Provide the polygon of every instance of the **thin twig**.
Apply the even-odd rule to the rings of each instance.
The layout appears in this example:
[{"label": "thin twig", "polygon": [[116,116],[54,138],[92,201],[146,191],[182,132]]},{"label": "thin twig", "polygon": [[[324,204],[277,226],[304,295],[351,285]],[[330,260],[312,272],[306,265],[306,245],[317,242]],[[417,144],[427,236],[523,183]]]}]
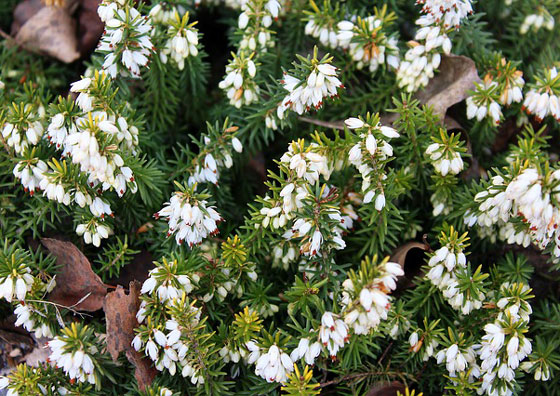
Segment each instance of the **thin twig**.
[{"label": "thin twig", "polygon": [[378,359],[378,364],[380,364],[383,360],[392,346],[394,342],[392,341],[391,341],[384,351],[379,360]]},{"label": "thin twig", "polygon": [[0,30],[0,36],[1,36],[6,39],[9,40],[15,40],[12,37],[1,29]]},{"label": "thin twig", "polygon": [[14,44],[19,47],[21,47],[17,40],[7,33],[0,28],[0,36]]},{"label": "thin twig", "polygon": [[312,118],[300,116],[297,118],[301,121],[315,125],[316,125],[329,128],[341,130],[344,130],[344,125],[342,121],[331,122],[318,120]]},{"label": "thin twig", "polygon": [[364,378],[370,376],[381,375],[399,377],[405,376],[409,376],[409,374],[402,372],[397,371],[393,372],[389,371],[369,371],[371,372],[357,373],[348,375],[329,381],[320,384],[320,387],[323,388],[328,386],[335,385],[341,382],[354,379]]},{"label": "thin twig", "polygon": [[[82,312],[80,312],[74,309],[73,306],[67,306],[50,301],[44,300],[36,300],[28,299],[30,300],[25,300],[29,302],[43,303],[53,305],[56,309],[61,308],[69,310],[73,313],[76,314],[81,317],[85,317],[87,316],[91,317],[93,315],[86,314]],[[74,304],[75,305],[79,304],[80,300],[78,303]]]}]

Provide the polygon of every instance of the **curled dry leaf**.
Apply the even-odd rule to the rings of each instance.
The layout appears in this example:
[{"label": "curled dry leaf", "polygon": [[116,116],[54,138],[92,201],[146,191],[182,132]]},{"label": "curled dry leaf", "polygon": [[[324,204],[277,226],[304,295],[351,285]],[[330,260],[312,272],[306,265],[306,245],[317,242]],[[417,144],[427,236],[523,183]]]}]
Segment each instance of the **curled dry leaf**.
[{"label": "curled dry leaf", "polygon": [[70,242],[47,238],[43,238],[40,242],[56,257],[57,263],[60,267],[60,271],[56,276],[56,286],[49,296],[50,301],[82,311],[95,311],[101,309],[103,305],[104,298],[107,292],[107,288],[98,275],[93,272],[90,262],[76,246]]},{"label": "curled dry leaf", "polygon": [[422,251],[426,251],[431,247],[424,242],[410,241],[402,245],[397,248],[392,255],[390,261],[398,263],[404,267],[406,262],[407,257],[412,249],[421,249]]},{"label": "curled dry leaf", "polygon": [[45,338],[37,339],[37,346],[21,360],[31,367],[38,367],[47,364],[49,360],[48,359],[52,352],[48,344],[49,339]]},{"label": "curled dry leaf", "polygon": [[27,49],[48,55],[67,63],[71,63],[79,58],[80,54],[78,50],[78,41],[76,35],[76,22],[70,15],[68,8],[62,7],[47,6],[40,9],[25,22],[19,29],[15,38],[17,43]]},{"label": "curled dry leaf", "polygon": [[16,36],[20,28],[34,15],[41,9],[45,6],[40,0],[25,0],[18,3],[14,10],[13,16],[13,20],[11,26],[11,34],[14,38]]},{"label": "curled dry leaf", "polygon": [[398,391],[399,393],[404,394],[406,387],[401,383],[397,381],[394,381],[390,383],[379,383],[375,385],[368,391],[367,396],[396,396]]},{"label": "curled dry leaf", "polygon": [[136,314],[140,304],[139,300],[140,292],[140,283],[136,281],[130,282],[128,295],[120,285],[115,291],[107,294],[105,298],[103,308],[105,312],[107,331],[107,349],[114,361],[118,359],[120,352],[125,352],[128,359],[135,367],[135,377],[139,385],[142,390],[152,382],[156,374],[156,372],[150,361],[131,346],[132,341],[134,337],[134,328],[138,327],[138,323],[136,318]]},{"label": "curled dry leaf", "polygon": [[94,50],[104,30],[104,24],[98,16],[97,11],[98,6],[101,0],[82,0],[80,9],[78,11],[78,41],[79,39],[78,47],[81,54],[85,55]]},{"label": "curled dry leaf", "polygon": [[401,290],[409,288],[413,286],[412,280],[422,272],[421,268],[424,262],[425,252],[430,250],[430,246],[425,241],[423,242],[409,241],[396,249],[392,255],[390,261],[398,263],[402,266],[405,273],[404,276],[400,277],[397,282],[397,289]]},{"label": "curled dry leaf", "polygon": [[453,105],[462,101],[468,97],[468,91],[475,89],[474,82],[481,82],[474,61],[467,57],[452,55],[442,56],[442,59],[439,70],[435,77],[431,79],[427,86],[416,94],[416,98],[423,104],[433,107],[434,113],[444,120],[447,109]]}]

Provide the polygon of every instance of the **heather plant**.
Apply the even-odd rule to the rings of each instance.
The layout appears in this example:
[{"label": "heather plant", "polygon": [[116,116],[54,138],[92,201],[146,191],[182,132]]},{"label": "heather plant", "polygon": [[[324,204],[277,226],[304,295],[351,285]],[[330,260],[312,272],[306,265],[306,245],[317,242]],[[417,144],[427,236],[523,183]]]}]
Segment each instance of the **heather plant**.
[{"label": "heather plant", "polygon": [[[69,65],[33,52],[6,33],[0,44],[0,239],[0,298],[5,318],[48,348],[49,359],[34,366],[23,363],[6,371],[0,385],[10,395],[258,395],[386,394],[531,395],[557,394],[560,365],[560,293],[560,183],[559,150],[560,92],[559,3],[554,0],[375,0],[169,0],[165,1],[101,0],[96,13],[104,29],[95,50]],[[0,9],[0,26],[11,22],[12,8]],[[63,7],[64,2],[49,1],[45,7]]]}]

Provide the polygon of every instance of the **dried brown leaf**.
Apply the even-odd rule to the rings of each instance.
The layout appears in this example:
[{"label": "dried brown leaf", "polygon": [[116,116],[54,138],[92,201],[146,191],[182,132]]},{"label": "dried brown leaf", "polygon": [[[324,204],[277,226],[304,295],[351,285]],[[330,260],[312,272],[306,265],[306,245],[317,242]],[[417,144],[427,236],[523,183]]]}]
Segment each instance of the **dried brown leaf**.
[{"label": "dried brown leaf", "polygon": [[398,278],[397,285],[397,292],[414,286],[412,280],[423,272],[421,268],[424,262],[424,252],[429,250],[430,246],[425,242],[410,241],[402,245],[395,250],[392,255],[390,261],[398,263],[403,267],[404,272],[404,276]]},{"label": "dried brown leaf", "polygon": [[405,385],[397,381],[394,381],[390,383],[379,383],[375,385],[368,391],[367,396],[396,396],[397,392],[404,393],[405,391]]},{"label": "dried brown leaf", "polygon": [[80,8],[77,15],[78,21],[78,47],[81,54],[85,55],[94,50],[104,30],[105,26],[97,14],[97,10],[100,0],[82,0]]},{"label": "dried brown leaf", "polygon": [[468,91],[475,88],[474,82],[481,82],[478,74],[475,63],[468,57],[452,55],[444,55],[440,64],[439,71],[434,78],[432,78],[424,89],[416,94],[416,98],[423,104],[433,107],[434,112],[443,121],[448,108],[455,104],[460,102],[468,97]]},{"label": "dried brown leaf", "polygon": [[114,361],[118,359],[119,353],[128,350],[134,337],[134,330],[138,325],[136,314],[139,306],[140,282],[134,281],[130,283],[128,295],[125,291],[123,287],[119,285],[115,291],[108,293],[105,297],[103,307],[105,312],[107,332],[107,349]]},{"label": "dried brown leaf", "polygon": [[77,247],[70,242],[47,238],[42,238],[41,243],[57,258],[57,264],[61,266],[60,271],[56,276],[56,286],[49,296],[50,301],[82,311],[95,311],[101,309],[103,305],[104,298],[107,293],[107,288],[98,276],[93,272],[89,261]]},{"label": "dried brown leaf", "polygon": [[40,338],[42,339],[37,340],[37,346],[29,353],[21,360],[31,367],[38,367],[47,364],[49,360],[48,359],[52,352],[48,345],[49,339],[45,338]]},{"label": "dried brown leaf", "polygon": [[138,352],[132,349],[131,349],[126,352],[126,356],[131,363],[135,366],[135,378],[141,391],[142,390],[151,385],[157,374],[157,372],[155,368],[147,358],[143,356]]},{"label": "dried brown leaf", "polygon": [[18,3],[14,10],[12,23],[11,28],[11,32],[12,38],[16,36],[20,28],[34,15],[41,9],[44,7],[41,0],[25,0]]},{"label": "dried brown leaf", "polygon": [[111,355],[112,359],[116,361],[120,353],[124,351],[128,359],[135,367],[135,377],[139,385],[142,390],[152,382],[156,374],[156,372],[149,359],[137,352],[131,345],[134,335],[134,330],[138,325],[136,314],[139,307],[140,285],[138,281],[130,282],[128,295],[122,287],[118,286],[114,292],[108,293],[105,298],[103,307],[105,312],[107,331],[107,349]]},{"label": "dried brown leaf", "polygon": [[76,60],[81,56],[77,49],[78,45],[78,41],[76,35],[76,21],[71,17],[68,9],[59,7],[43,7],[23,24],[15,37],[16,42],[29,50],[45,54],[66,63],[70,63]]},{"label": "dried brown leaf", "polygon": [[396,249],[391,257],[390,261],[398,263],[402,266],[404,266],[408,254],[412,249],[416,249],[418,248],[424,251],[428,250],[429,246],[425,243],[421,242],[411,241],[400,246]]}]

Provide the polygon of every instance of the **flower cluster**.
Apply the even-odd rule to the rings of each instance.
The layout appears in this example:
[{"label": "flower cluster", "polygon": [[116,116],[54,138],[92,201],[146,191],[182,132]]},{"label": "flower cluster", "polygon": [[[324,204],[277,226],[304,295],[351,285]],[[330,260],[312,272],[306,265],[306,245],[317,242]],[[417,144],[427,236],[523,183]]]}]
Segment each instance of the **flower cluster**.
[{"label": "flower cluster", "polygon": [[[339,16],[341,13],[339,7],[332,7],[330,1],[327,1],[323,9],[320,9],[312,2],[313,11],[314,12],[307,17],[307,22],[305,26],[305,34],[318,39],[321,44],[332,49],[343,48],[348,48],[348,40],[340,39],[340,28],[339,24],[341,20]],[[347,26],[348,25],[342,22],[342,27]]]},{"label": "flower cluster", "polygon": [[467,105],[467,118],[470,119],[476,118],[479,122],[488,116],[492,121],[494,125],[498,125],[502,117],[502,113],[501,108],[498,102],[499,97],[498,92],[499,87],[498,83],[488,78],[483,81],[483,84],[475,83],[476,88],[472,96],[469,96],[466,101]]},{"label": "flower cluster", "polygon": [[473,12],[472,5],[470,0],[417,0],[417,3],[423,6],[422,10],[445,28],[453,28],[451,27],[459,28],[461,21],[468,15]]},{"label": "flower cluster", "polygon": [[[124,166],[124,161],[121,155],[114,148],[104,149],[99,144],[112,140],[112,136],[118,134],[120,129],[114,121],[110,120],[107,114],[99,113],[93,118],[92,113],[88,113],[88,119],[77,118],[76,122],[77,128],[74,133],[70,133],[65,141],[69,156],[72,158],[72,162],[79,165],[81,171],[88,174],[90,183],[103,185],[104,189],[113,188],[119,196],[123,196],[129,184],[134,193],[136,189],[131,168]],[[121,116],[122,127],[124,130],[126,121]]]},{"label": "flower cluster", "polygon": [[400,61],[396,37],[386,35],[385,30],[395,18],[394,12],[386,15],[386,7],[384,7],[380,13],[376,13],[376,15],[363,18],[358,17],[355,24],[349,21],[343,21],[338,23],[339,32],[338,39],[341,43],[340,47],[348,47],[349,54],[356,63],[358,70],[367,67],[372,74],[382,65],[386,63],[394,69],[398,69]]},{"label": "flower cluster", "polygon": [[95,218],[91,218],[87,223],[82,223],[77,225],[76,232],[79,236],[83,236],[84,242],[88,244],[92,243],[94,246],[99,247],[102,239],[106,239],[112,234],[112,230],[108,226],[104,224],[100,221]]},{"label": "flower cluster", "polygon": [[[560,257],[560,236],[557,225],[560,220],[560,213],[558,208],[554,203],[557,194],[560,175],[559,170],[548,170],[542,171],[537,168],[529,167],[524,169],[520,169],[512,175],[494,176],[488,188],[478,193],[475,197],[475,201],[479,204],[478,213],[469,213],[469,217],[464,219],[471,225],[475,223],[488,227],[497,224],[502,227],[509,223],[507,234],[501,233],[502,238],[513,242],[523,244],[529,240],[537,245],[541,250],[551,245],[554,257]],[[513,226],[509,220],[520,217],[523,224],[522,228]]]},{"label": "flower cluster", "polygon": [[15,326],[23,326],[28,332],[34,332],[36,337],[52,337],[51,326],[52,313],[55,309],[54,306],[41,301],[45,294],[51,292],[56,285],[55,279],[46,274],[43,268],[43,261],[38,260],[27,251],[20,248],[16,245],[4,245],[0,250],[0,298],[4,298],[8,302],[12,302],[16,317]]},{"label": "flower cluster", "polygon": [[396,278],[405,274],[400,264],[390,262],[386,259],[374,268],[368,258],[362,264],[361,269],[357,275],[354,271],[350,271],[349,276],[343,283],[343,290],[341,303],[344,317],[344,322],[353,330],[355,334],[369,334],[371,330],[377,328],[382,320],[386,320],[390,308],[391,302],[390,292],[396,288]]},{"label": "flower cluster", "polygon": [[333,60],[326,55],[320,62],[316,58],[316,49],[312,60],[299,57],[304,65],[298,65],[300,70],[297,77],[285,72],[282,82],[283,87],[288,93],[282,101],[277,112],[279,118],[283,120],[285,111],[291,110],[300,115],[313,108],[318,109],[322,107],[325,98],[338,96],[338,88],[345,88],[337,76],[337,69],[329,63]]},{"label": "flower cluster", "polygon": [[530,86],[531,89],[526,94],[523,106],[524,110],[529,114],[533,114],[537,119],[541,121],[549,115],[560,121],[560,77],[555,66],[544,71],[541,76],[537,78],[537,82]]},{"label": "flower cluster", "polygon": [[62,328],[62,335],[55,338],[47,343],[52,352],[48,359],[64,371],[68,375],[70,379],[74,379],[80,382],[88,382],[92,384],[100,384],[100,379],[96,370],[96,356],[99,352],[95,344],[95,337],[91,328],[77,324],[73,322],[70,327]]},{"label": "flower cluster", "polygon": [[[191,383],[195,385],[205,383],[205,378],[200,362],[207,352],[205,345],[201,343],[193,343],[203,327],[201,320],[201,310],[194,305],[187,297],[186,293],[182,293],[178,297],[174,297],[166,302],[164,311],[168,319],[163,320],[164,325],[156,325],[150,320],[136,329],[136,335],[131,343],[135,350],[144,352],[155,364],[156,369],[160,371],[167,370],[172,376],[178,372],[185,378],[190,378]],[[157,307],[157,311],[162,311],[161,307]],[[144,312],[140,318],[144,322],[143,318]]]},{"label": "flower cluster", "polygon": [[286,270],[288,269],[290,263],[295,261],[297,256],[297,252],[295,247],[288,242],[284,244],[288,246],[286,247],[278,245],[275,245],[272,252],[273,266],[277,266]]},{"label": "flower cluster", "polygon": [[292,360],[288,354],[274,344],[264,353],[261,352],[255,363],[256,364],[255,373],[264,379],[268,382],[274,382],[285,383],[287,379],[287,375],[293,371],[294,365]]},{"label": "flower cluster", "polygon": [[164,257],[161,263],[156,262],[156,267],[149,272],[149,276],[142,286],[141,293],[150,295],[154,293],[158,296],[159,300],[165,303],[168,300],[172,300],[179,297],[184,293],[189,294],[194,288],[193,282],[198,282],[198,276],[195,274],[188,274],[184,271],[179,270],[177,260],[167,261]]},{"label": "flower cluster", "polygon": [[326,348],[330,356],[334,360],[340,348],[344,347],[345,343],[347,343],[350,335],[348,326],[340,316],[327,311],[322,315],[319,333],[320,341]]},{"label": "flower cluster", "polygon": [[[45,321],[46,315],[30,304],[22,301],[13,311],[17,318],[15,322],[15,326],[21,326],[26,330],[33,333],[36,338],[46,337],[51,339],[53,335],[50,325],[46,319]],[[47,292],[51,292],[55,285],[53,280],[46,289]]]},{"label": "flower cluster", "polygon": [[208,136],[203,136],[204,147],[198,157],[192,161],[194,168],[192,175],[188,179],[188,184],[193,185],[196,183],[205,183],[209,182],[217,185],[220,175],[219,171],[221,167],[230,168],[233,164],[232,153],[232,149],[238,153],[242,152],[243,148],[241,141],[236,137],[228,133],[237,129],[235,126],[230,128],[226,128],[223,135],[213,139]]},{"label": "flower cluster", "polygon": [[531,291],[526,285],[514,283],[512,284],[504,283],[500,290],[500,297],[496,304],[499,311],[497,318],[493,323],[489,323],[484,326],[485,334],[482,339],[479,355],[482,361],[480,367],[483,374],[480,392],[490,395],[499,394],[512,394],[515,383],[515,371],[519,366],[521,361],[527,357],[532,351],[531,341],[525,336],[532,310],[527,300],[533,296],[529,295]]},{"label": "flower cluster", "polygon": [[249,0],[241,5],[242,11],[238,19],[238,33],[241,37],[237,53],[232,53],[232,58],[226,67],[226,74],[223,80],[219,83],[219,87],[225,91],[230,103],[237,108],[252,103],[258,99],[260,89],[254,80],[257,70],[256,60],[258,55],[274,45],[270,28],[273,20],[277,19],[282,6],[278,0]]},{"label": "flower cluster", "polygon": [[397,78],[399,86],[409,92],[414,92],[428,84],[429,79],[433,77],[441,61],[441,53],[449,54],[452,46],[451,41],[447,34],[451,30],[458,28],[461,22],[472,10],[470,0],[424,0],[419,3],[424,4],[423,9],[424,14],[415,22],[420,27],[416,33],[414,41],[409,42],[410,49],[406,53],[397,72]]},{"label": "flower cluster", "polygon": [[176,14],[179,13],[178,9],[174,6],[170,6],[166,3],[157,3],[150,9],[149,13],[149,17],[154,25],[159,25],[157,24],[166,25],[170,25],[176,18]]},{"label": "flower cluster", "polygon": [[273,46],[274,42],[271,39],[271,33],[268,28],[272,25],[272,21],[278,18],[282,6],[278,0],[248,0],[242,8],[243,10],[238,19],[238,28],[244,33],[239,46],[241,50],[247,49],[254,51],[258,49],[266,51],[267,47]]},{"label": "flower cluster", "polygon": [[[319,181],[321,176],[328,181],[333,168],[319,146],[315,143],[306,146],[303,139],[289,143],[288,151],[283,154],[280,160],[280,165],[283,171],[287,176],[281,187],[277,199],[273,199],[269,196],[265,197],[264,204],[259,213],[263,217],[259,226],[266,228],[270,225],[274,229],[285,227],[295,214],[303,208],[305,199],[310,197],[310,193],[308,187],[316,185]],[[302,230],[305,235],[309,230],[306,225]]]},{"label": "flower cluster", "polygon": [[527,15],[519,28],[519,32],[523,35],[527,34],[531,30],[535,32],[539,31],[543,27],[550,31],[554,30],[555,23],[555,19],[550,13],[547,9],[541,6],[542,7],[538,7],[538,13],[534,14]]},{"label": "flower cluster", "polygon": [[[470,367],[474,367],[474,369],[479,370],[476,366],[476,353],[473,346],[465,346],[461,347],[456,343],[448,347],[440,350],[435,357],[438,364],[440,364],[445,361],[446,367],[451,377],[456,377],[458,372],[464,372]],[[478,377],[478,372],[470,374],[474,377]]]},{"label": "flower cluster", "polygon": [[305,363],[309,365],[314,365],[315,359],[320,355],[322,348],[321,343],[318,341],[311,343],[310,339],[306,338],[302,338],[299,342],[297,348],[294,349],[290,355],[291,361],[295,362],[300,359],[304,359]]},{"label": "flower cluster", "polygon": [[295,213],[295,219],[291,228],[284,233],[283,237],[287,239],[300,239],[300,254],[310,257],[317,256],[322,256],[324,252],[331,248],[338,249],[342,249],[347,245],[342,238],[342,233],[345,229],[339,209],[327,203],[334,198],[335,189],[327,189],[324,184],[317,195],[307,195],[302,201],[303,205],[307,204],[316,208],[315,212],[301,211]]},{"label": "flower cluster", "polygon": [[494,63],[494,67],[488,72],[487,76],[498,83],[499,100],[500,104],[508,106],[514,103],[520,103],[523,99],[523,94],[522,90],[525,84],[522,71],[517,69],[513,63],[498,55]]},{"label": "flower cluster", "polygon": [[385,63],[396,70],[400,63],[396,37],[386,32],[396,17],[394,13],[387,14],[387,6],[382,7],[381,11],[375,8],[375,14],[362,18],[355,15],[348,16],[343,13],[338,5],[333,8],[328,0],[321,10],[312,2],[313,13],[309,15],[305,30],[306,34],[318,39],[321,44],[332,49],[341,49],[348,52],[351,58],[355,62],[358,69],[368,68],[370,72],[374,72]]},{"label": "flower cluster", "polygon": [[153,48],[149,35],[152,28],[147,18],[143,16],[130,4],[134,3],[130,1],[121,2],[112,0],[103,0],[98,9],[98,14],[105,25],[105,32],[99,44],[98,51],[106,54],[104,60],[103,67],[114,80],[118,74],[129,75],[136,78],[140,77],[140,68],[147,65]]},{"label": "flower cluster", "polygon": [[392,127],[382,126],[379,122],[379,117],[376,115],[371,116],[368,114],[365,120],[358,118],[350,118],[345,121],[346,126],[357,133],[358,142],[349,150],[348,157],[350,163],[356,167],[362,176],[362,185],[361,189],[364,194],[363,201],[364,204],[370,203],[375,199],[375,206],[376,210],[381,211],[385,206],[386,200],[383,185],[383,181],[387,178],[384,170],[385,164],[390,161],[393,154],[393,149],[387,140],[399,137],[399,135]]},{"label": "flower cluster", "polygon": [[184,70],[185,59],[191,56],[196,57],[198,53],[199,36],[198,29],[195,28],[196,22],[189,23],[189,12],[185,13],[181,18],[179,14],[175,9],[174,18],[168,21],[169,25],[167,35],[169,37],[160,53],[160,57],[163,63],[167,63],[168,57],[172,59],[180,70]]},{"label": "flower cluster", "polygon": [[[440,238],[441,248],[434,252],[428,263],[430,269],[427,274],[427,278],[436,286],[441,290],[443,295],[452,307],[466,315],[473,310],[481,308],[484,299],[484,295],[478,286],[487,275],[481,275],[478,269],[472,277],[468,274],[467,267],[467,262],[464,250],[467,245],[468,238],[466,233],[460,236],[451,226],[448,232],[442,232]],[[464,284],[470,284],[470,288],[463,287]]]},{"label": "flower cluster", "polygon": [[20,102],[19,104],[14,103],[9,109],[6,117],[6,121],[2,126],[2,136],[7,145],[13,148],[16,154],[23,154],[27,148],[32,147],[38,144],[44,133],[44,128],[41,120],[44,115],[44,109],[42,116],[39,108],[33,104]]},{"label": "flower cluster", "polygon": [[32,195],[38,187],[48,199],[67,205],[74,203],[83,208],[88,206],[92,217],[87,218],[76,229],[77,234],[84,236],[85,241],[99,246],[101,240],[111,234],[112,230],[104,221],[106,215],[112,215],[112,210],[103,195],[103,191],[114,190],[120,198],[129,190],[135,194],[137,187],[133,173],[128,164],[128,157],[135,154],[138,143],[138,130],[127,117],[126,107],[114,100],[111,81],[104,73],[95,72],[93,77],[86,77],[72,84],[71,91],[79,94],[75,104],[71,99],[59,98],[58,103],[51,105],[51,117],[47,132],[48,141],[61,151],[61,162],[53,157],[48,164],[36,156],[35,150],[26,153],[14,168],[14,175],[21,180],[24,187]]},{"label": "flower cluster", "polygon": [[[319,180],[320,176],[323,176],[325,180],[329,179],[332,169],[329,165],[327,157],[319,152],[318,145],[313,143],[306,147],[303,144],[303,140],[290,143],[288,147],[288,151],[284,153],[279,161],[292,171],[297,178],[314,186]],[[285,185],[281,192],[280,196],[284,198],[283,207],[285,212],[289,212],[293,207],[290,194],[294,192],[296,183]]]},{"label": "flower cluster", "polygon": [[467,118],[480,121],[488,117],[494,125],[497,126],[503,117],[501,105],[509,106],[513,103],[517,103],[523,101],[523,89],[525,82],[523,78],[523,72],[517,69],[511,61],[507,61],[498,53],[492,61],[492,66],[484,77],[482,83],[475,82],[475,89],[472,95],[467,98]]},{"label": "flower cluster", "polygon": [[430,357],[434,356],[435,350],[439,344],[438,338],[436,335],[436,331],[430,327],[428,327],[426,321],[425,322],[426,329],[418,329],[410,334],[408,341],[410,346],[410,351],[416,353],[421,353],[422,359],[424,361],[428,361]]},{"label": "flower cluster", "polygon": [[459,136],[456,137],[453,133],[449,136],[442,128],[440,131],[440,139],[432,137],[433,143],[428,146],[425,152],[429,157],[437,173],[441,174],[443,176],[450,174],[455,175],[459,173],[463,170],[464,164],[461,155],[464,151],[459,142]]},{"label": "flower cluster", "polygon": [[3,260],[0,266],[0,298],[3,298],[10,303],[15,298],[20,301],[26,300],[25,299],[27,292],[31,290],[34,282],[34,277],[31,273],[31,269],[24,263],[14,259],[10,260],[10,259]]},{"label": "flower cluster", "polygon": [[179,191],[174,192],[169,202],[165,204],[164,208],[155,214],[156,219],[163,218],[167,220],[169,227],[168,236],[175,234],[176,243],[182,244],[185,240],[190,247],[200,244],[204,238],[218,233],[217,225],[222,221],[220,214],[208,202],[209,195],[205,194],[198,194],[194,192],[194,188],[186,188],[178,184]]},{"label": "flower cluster", "polygon": [[19,161],[13,169],[13,173],[16,179],[19,179],[24,188],[24,191],[29,193],[31,197],[34,195],[35,191],[39,189],[41,181],[44,179],[44,173],[48,168],[45,162],[35,157],[33,158]]},{"label": "flower cluster", "polygon": [[234,54],[232,59],[226,67],[226,76],[219,84],[220,88],[226,91],[226,94],[232,105],[238,108],[244,105],[248,105],[258,100],[259,88],[254,79],[256,72],[256,66],[253,60],[244,56],[244,53],[239,56]]}]

